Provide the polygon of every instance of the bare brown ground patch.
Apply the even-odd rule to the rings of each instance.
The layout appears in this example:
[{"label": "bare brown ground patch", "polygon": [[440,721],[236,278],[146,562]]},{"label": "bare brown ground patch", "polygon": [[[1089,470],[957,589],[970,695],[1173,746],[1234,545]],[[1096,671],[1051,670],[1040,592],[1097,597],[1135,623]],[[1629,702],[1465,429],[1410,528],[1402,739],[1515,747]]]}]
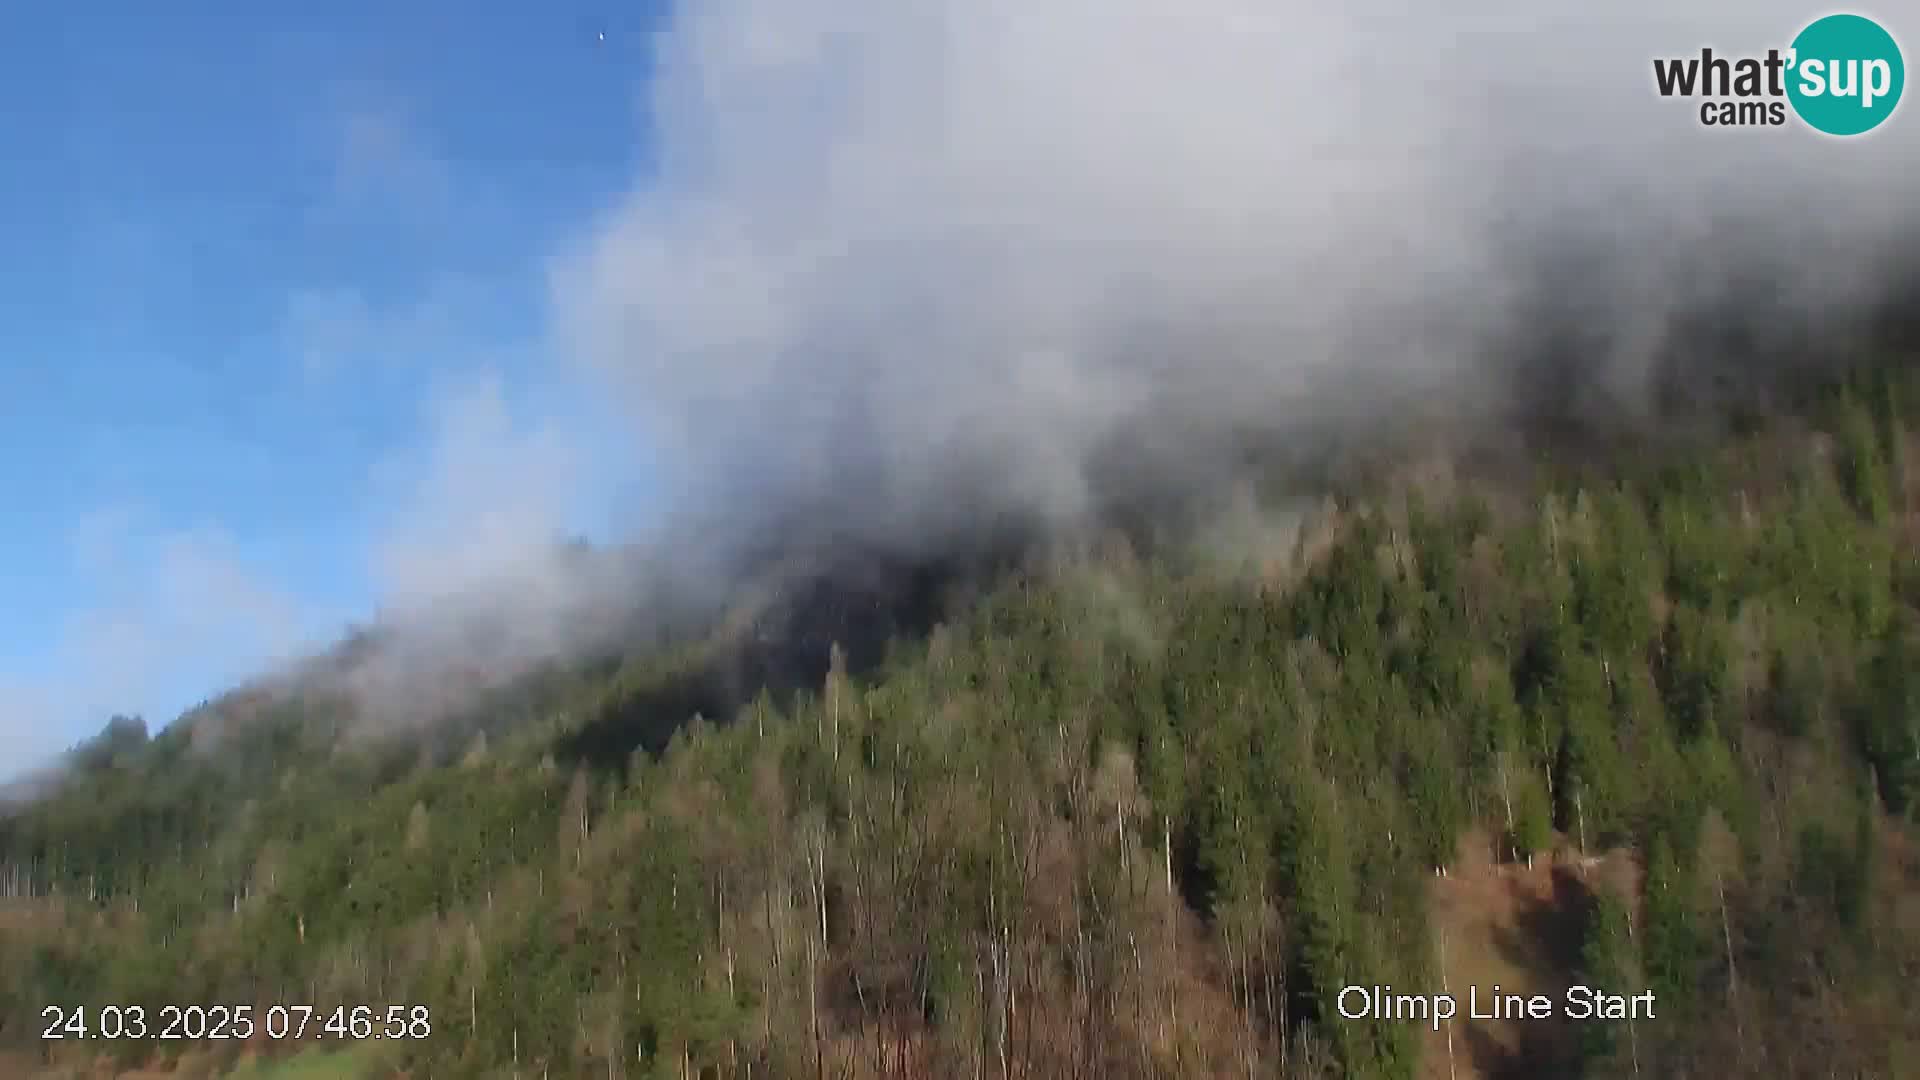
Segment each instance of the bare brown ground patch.
[{"label": "bare brown ground patch", "polygon": [[[1443,984],[1428,991],[1451,993],[1459,1003],[1458,1016],[1435,1031],[1429,1024],[1423,1037],[1423,1076],[1464,1080],[1568,1074],[1575,1064],[1578,1024],[1559,1015],[1579,962],[1585,922],[1595,891],[1604,888],[1632,897],[1639,873],[1630,855],[1622,850],[1591,858],[1562,848],[1536,858],[1532,864],[1495,862],[1491,838],[1477,831],[1462,840],[1460,856],[1445,876],[1432,879],[1430,916]],[[1544,995],[1554,1002],[1555,1015],[1546,1019],[1470,1019],[1468,990],[1477,991],[1483,1009],[1497,986],[1499,994]]]}]

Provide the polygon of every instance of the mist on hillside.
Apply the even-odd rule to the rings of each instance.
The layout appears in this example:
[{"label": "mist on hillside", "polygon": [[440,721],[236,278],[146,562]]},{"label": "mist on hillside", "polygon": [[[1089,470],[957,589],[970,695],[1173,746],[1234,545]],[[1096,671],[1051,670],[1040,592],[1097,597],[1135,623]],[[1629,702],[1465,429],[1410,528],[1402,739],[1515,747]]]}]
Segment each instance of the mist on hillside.
[{"label": "mist on hillside", "polygon": [[1443,14],[1417,3],[1354,9],[1263,0],[869,0],[707,0],[684,6],[658,35],[643,107],[653,166],[588,235],[572,238],[551,272],[553,341],[588,385],[620,402],[668,492],[654,525],[624,550],[590,555],[536,544],[388,616],[384,647],[342,668],[369,712],[393,719],[433,710],[425,686],[491,683],[654,622],[702,611],[775,567],[930,561],[954,550],[1076,530],[1122,506],[1200,500],[1227,487],[1250,452],[1309,455],[1321,446],[1462,421],[1496,431],[1542,413],[1657,424],[1663,397],[1841,354],[1906,288],[1920,217],[1911,189],[1920,151],[1911,114],[1859,139],[1831,139],[1802,128],[1703,128],[1694,103],[1657,96],[1650,60],[1713,48],[1737,56],[1783,46],[1818,11],[1789,3],[1470,3]]}]

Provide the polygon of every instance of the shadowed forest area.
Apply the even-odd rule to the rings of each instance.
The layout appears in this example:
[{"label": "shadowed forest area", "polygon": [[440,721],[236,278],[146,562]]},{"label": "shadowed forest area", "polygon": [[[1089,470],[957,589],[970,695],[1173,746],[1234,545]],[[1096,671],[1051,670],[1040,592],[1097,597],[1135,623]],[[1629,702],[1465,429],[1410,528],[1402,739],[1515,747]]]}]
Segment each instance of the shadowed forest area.
[{"label": "shadowed forest area", "polygon": [[[229,696],[153,735],[123,718],[78,750],[53,790],[0,816],[0,1072],[137,1069],[197,1076],[294,1057],[285,1040],[43,1040],[44,1006],[106,1005],[309,1006],[427,1006],[432,1031],[327,1060],[374,1077],[579,1077],[1904,1076],[1920,1070],[1920,862],[1913,831],[1920,776],[1920,379],[1895,361],[1799,391],[1793,408],[1737,416],[1713,438],[1535,459],[1488,480],[1467,463],[1429,458],[1363,472],[1292,527],[1221,554],[1120,535],[953,572],[909,566],[866,573],[854,587],[804,586],[671,647],[539,674],[422,733],[366,733],[341,700],[304,688]],[[1630,1022],[1350,1021],[1334,1005],[1349,984],[1428,993],[1494,985],[1557,996],[1574,983],[1657,997],[1657,1017]]]}]

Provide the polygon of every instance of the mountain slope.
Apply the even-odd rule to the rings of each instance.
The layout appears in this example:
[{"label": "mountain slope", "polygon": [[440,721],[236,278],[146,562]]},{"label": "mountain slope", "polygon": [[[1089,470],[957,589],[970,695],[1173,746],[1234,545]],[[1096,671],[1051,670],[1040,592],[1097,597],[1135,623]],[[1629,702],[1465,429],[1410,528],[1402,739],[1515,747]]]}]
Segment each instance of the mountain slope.
[{"label": "mountain slope", "polygon": [[[1274,529],[1205,552],[1114,539],[1061,557],[822,576],[744,604],[710,632],[602,665],[561,666],[486,693],[424,736],[367,737],[336,697],[291,692],[228,702],[220,739],[119,725],[78,758],[59,790],[0,822],[0,1048],[52,1062],[92,1056],[160,1068],[186,1051],[238,1056],[239,1042],[40,1041],[45,1004],[214,1005],[426,1005],[432,1036],[378,1047],[385,1065],[420,1075],[1226,1076],[1231,1075],[1890,1075],[1920,1067],[1910,983],[1920,972],[1920,875],[1911,832],[1920,778],[1920,567],[1914,557],[1920,383],[1896,364],[1814,395],[1796,415],[1750,418],[1713,444],[1571,458],[1486,479],[1470,465],[1377,475],[1273,547]],[[1336,1002],[1350,984],[1430,994],[1481,978],[1551,994],[1575,982],[1655,993],[1657,1016],[1632,1024],[1460,1023],[1451,1042],[1413,1022],[1342,1019]],[[288,1052],[256,1034],[250,1052]]]}]

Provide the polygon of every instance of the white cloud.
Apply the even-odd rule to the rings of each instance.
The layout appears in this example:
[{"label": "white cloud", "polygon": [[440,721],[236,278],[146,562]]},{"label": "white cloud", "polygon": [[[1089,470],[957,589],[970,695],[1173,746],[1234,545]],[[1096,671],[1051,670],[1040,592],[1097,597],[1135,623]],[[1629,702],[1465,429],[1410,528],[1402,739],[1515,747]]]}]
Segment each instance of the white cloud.
[{"label": "white cloud", "polygon": [[[900,536],[994,509],[1071,516],[1085,504],[1099,457],[1117,440],[1178,459],[1212,431],[1243,424],[1282,432],[1334,421],[1393,423],[1407,405],[1497,405],[1505,388],[1487,358],[1540,320],[1540,304],[1578,307],[1593,344],[1557,358],[1559,380],[1634,402],[1684,310],[1753,283],[1781,285],[1756,318],[1838,308],[1860,298],[1913,222],[1911,116],[1883,136],[1843,144],[1796,129],[1714,131],[1652,89],[1652,57],[1784,44],[1808,16],[1797,4],[1502,2],[1355,8],[1266,0],[710,0],[685,6],[659,42],[650,99],[654,167],[553,276],[558,335],[663,443],[684,487],[749,520],[784,498],[831,497],[852,526]],[[1541,277],[1587,257],[1570,284]]]},{"label": "white cloud", "polygon": [[[50,631],[49,648],[34,672],[0,672],[0,779],[37,765],[91,734],[114,713],[142,713],[163,705],[155,696],[178,691],[181,672],[205,672],[210,660],[236,677],[266,669],[315,644],[304,637],[299,604],[247,561],[230,535],[214,527],[154,533],[140,528],[138,515],[126,508],[110,508],[88,516],[74,532],[75,567],[90,577],[97,602],[78,609]],[[174,717],[148,716],[156,726]]]},{"label": "white cloud", "polygon": [[0,794],[8,782],[44,764],[76,741],[73,732],[63,724],[56,711],[56,703],[43,687],[12,681],[0,676]]},{"label": "white cloud", "polygon": [[478,584],[513,578],[548,557],[564,533],[588,462],[554,422],[516,412],[500,375],[482,372],[441,388],[429,404],[424,443],[383,466],[381,479],[399,510],[386,523],[372,558],[383,596],[397,608],[423,608],[451,600]]},{"label": "white cloud", "polygon": [[440,385],[428,398],[421,440],[383,462],[373,478],[371,502],[384,507],[367,559],[382,600],[382,647],[337,674],[336,686],[354,696],[364,723],[389,728],[426,722],[547,660],[566,655],[604,634],[604,619],[617,610],[624,591],[606,564],[585,565],[564,546],[592,465],[570,429],[519,399],[501,375],[474,371]]}]

